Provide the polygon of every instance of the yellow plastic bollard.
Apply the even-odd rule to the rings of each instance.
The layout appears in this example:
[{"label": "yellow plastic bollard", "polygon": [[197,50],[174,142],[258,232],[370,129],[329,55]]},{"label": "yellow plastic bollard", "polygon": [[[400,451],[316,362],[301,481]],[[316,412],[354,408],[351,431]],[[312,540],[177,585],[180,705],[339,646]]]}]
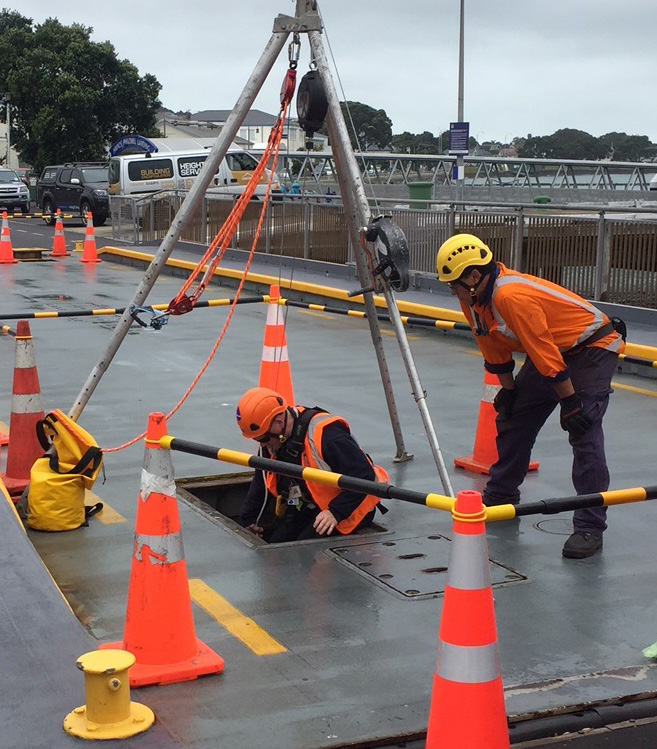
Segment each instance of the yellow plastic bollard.
[{"label": "yellow plastic bollard", "polygon": [[128,670],[135,662],[135,656],[127,651],[116,649],[108,649],[89,652],[79,657],[76,665],[85,674],[85,705],[78,707],[66,716],[63,723],[64,730],[70,735],[89,740],[124,739],[148,730],[154,724],[155,716],[151,709],[139,703],[131,702]]},{"label": "yellow plastic bollard", "polygon": [[74,251],[82,253],[83,251],[84,240],[76,240],[74,244]]}]

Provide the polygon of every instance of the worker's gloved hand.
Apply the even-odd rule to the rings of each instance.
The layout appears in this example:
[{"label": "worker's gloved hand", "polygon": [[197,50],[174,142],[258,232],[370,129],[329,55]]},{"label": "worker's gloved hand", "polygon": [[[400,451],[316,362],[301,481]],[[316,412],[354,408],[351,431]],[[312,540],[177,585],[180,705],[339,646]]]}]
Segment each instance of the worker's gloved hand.
[{"label": "worker's gloved hand", "polygon": [[575,438],[582,436],[592,425],[591,419],[584,413],[582,401],[576,393],[561,399],[560,404],[561,408],[560,417],[560,421],[562,428]]},{"label": "worker's gloved hand", "polygon": [[516,398],[517,392],[515,388],[511,389],[502,387],[494,397],[493,406],[502,419],[508,419],[511,417],[514,403]]}]

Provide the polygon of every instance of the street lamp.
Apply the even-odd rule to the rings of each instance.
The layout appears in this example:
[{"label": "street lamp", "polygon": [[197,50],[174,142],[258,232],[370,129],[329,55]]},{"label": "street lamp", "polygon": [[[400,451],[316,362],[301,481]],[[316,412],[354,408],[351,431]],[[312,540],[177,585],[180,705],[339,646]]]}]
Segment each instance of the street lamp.
[{"label": "street lamp", "polygon": [[8,92],[4,94],[3,101],[6,106],[6,120],[7,124],[6,143],[6,155],[5,164],[8,168],[10,165],[10,149],[11,145],[10,138],[10,130],[11,126],[10,113],[10,104],[11,96]]}]

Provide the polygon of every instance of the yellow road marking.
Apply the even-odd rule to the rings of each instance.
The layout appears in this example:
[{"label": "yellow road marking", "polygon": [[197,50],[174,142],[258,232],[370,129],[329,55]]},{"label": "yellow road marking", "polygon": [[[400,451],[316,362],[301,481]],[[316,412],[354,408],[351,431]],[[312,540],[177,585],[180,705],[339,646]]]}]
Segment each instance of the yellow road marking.
[{"label": "yellow road marking", "polygon": [[189,586],[191,599],[256,655],[272,655],[287,652],[287,649],[273,638],[251,619],[245,616],[225,599],[209,587],[200,579],[189,579]]},{"label": "yellow road marking", "polygon": [[[103,524],[115,524],[127,522],[126,518],[121,515],[107,504],[108,503],[103,502],[103,508],[94,518],[98,519]],[[102,501],[97,495],[89,490],[85,490],[85,505],[90,506]]]},{"label": "yellow road marking", "polygon": [[612,387],[651,397],[657,397],[657,391],[646,389],[639,388],[632,386],[620,384],[612,380]]}]

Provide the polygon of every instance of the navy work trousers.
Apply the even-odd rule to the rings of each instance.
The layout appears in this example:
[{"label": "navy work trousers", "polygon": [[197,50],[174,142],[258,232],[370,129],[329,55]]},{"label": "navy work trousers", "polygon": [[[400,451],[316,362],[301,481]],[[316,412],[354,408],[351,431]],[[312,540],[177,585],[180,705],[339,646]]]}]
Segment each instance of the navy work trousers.
[{"label": "navy work trousers", "polygon": [[[552,383],[539,374],[531,360],[527,357],[515,380],[517,393],[510,418],[501,418],[499,413],[496,420],[498,460],[490,469],[490,477],[483,494],[484,503],[497,504],[519,501],[520,493],[519,489],[528,471],[531,453],[536,437],[547,419],[559,402]],[[577,495],[606,491],[609,486],[609,473],[606,462],[602,422],[612,390],[610,384],[617,365],[618,354],[600,348],[589,347],[565,359],[571,370],[571,379],[576,392],[582,400],[584,412],[592,421],[592,426],[581,437],[568,436],[573,453],[572,480]],[[573,530],[601,535],[606,528],[606,507],[575,510],[573,520]]]}]

